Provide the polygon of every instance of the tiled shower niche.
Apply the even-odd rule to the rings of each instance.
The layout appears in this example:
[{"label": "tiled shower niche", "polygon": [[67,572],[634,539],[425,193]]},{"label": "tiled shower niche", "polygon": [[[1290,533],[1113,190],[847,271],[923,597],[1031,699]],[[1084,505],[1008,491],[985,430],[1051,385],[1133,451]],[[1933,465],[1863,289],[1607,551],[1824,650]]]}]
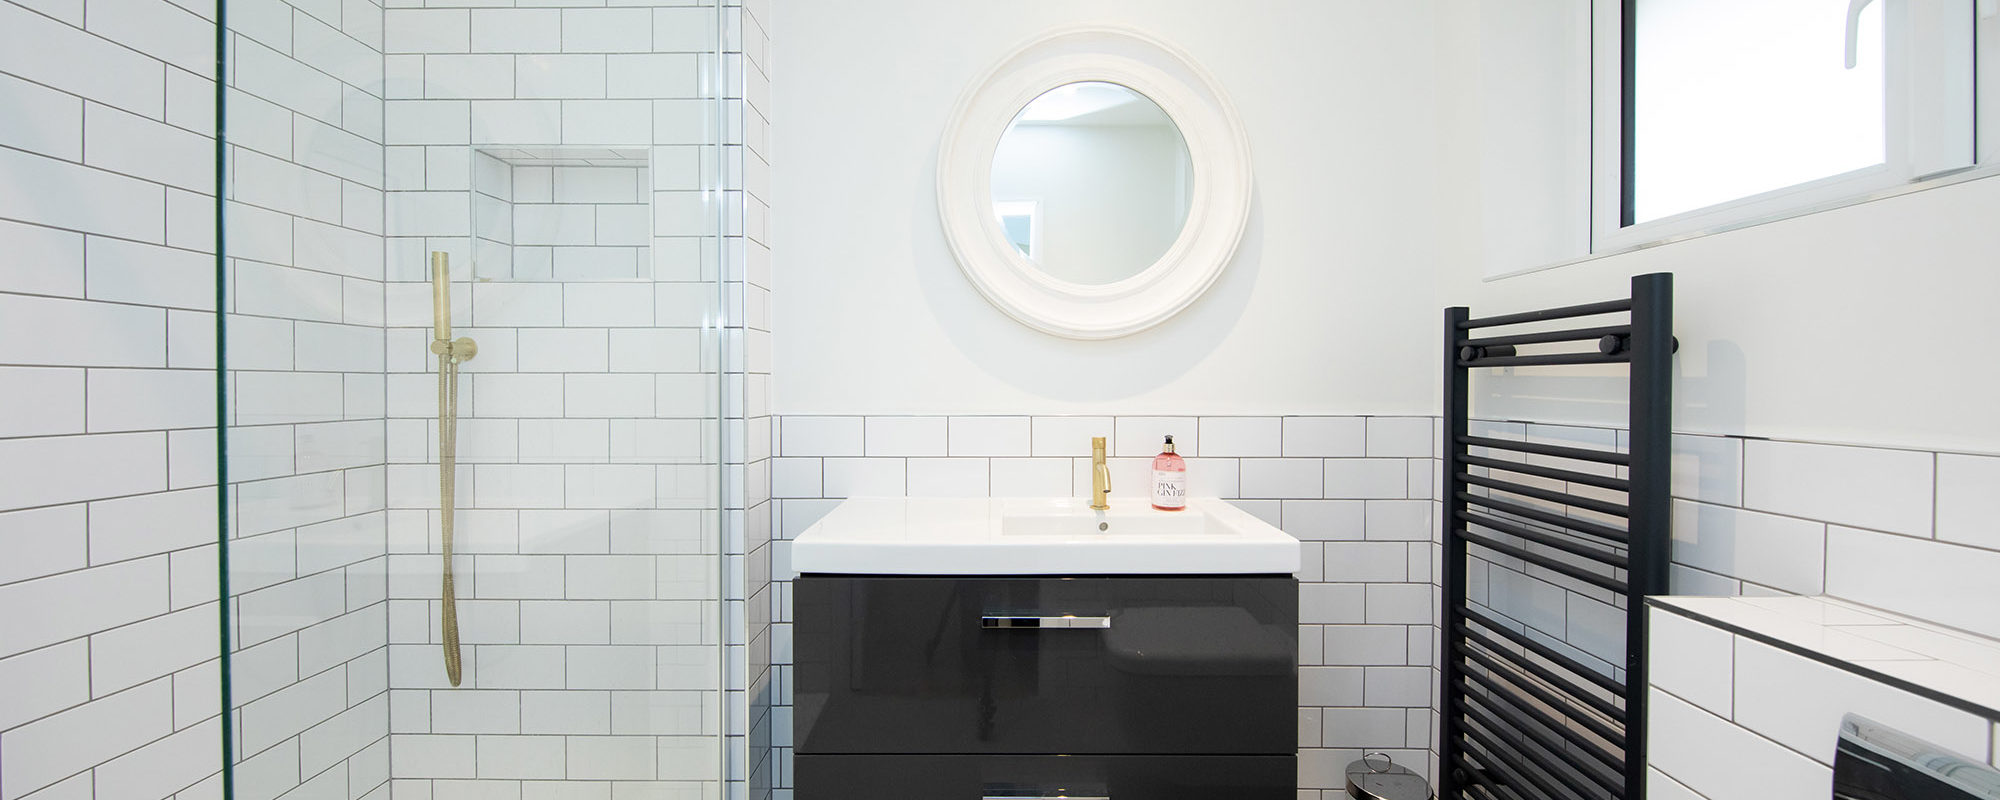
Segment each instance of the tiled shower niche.
[{"label": "tiled shower niche", "polygon": [[474,273],[476,280],[567,281],[633,280],[652,277],[649,249],[652,237],[650,193],[652,189],[649,148],[561,147],[483,147],[474,149],[472,204]]}]

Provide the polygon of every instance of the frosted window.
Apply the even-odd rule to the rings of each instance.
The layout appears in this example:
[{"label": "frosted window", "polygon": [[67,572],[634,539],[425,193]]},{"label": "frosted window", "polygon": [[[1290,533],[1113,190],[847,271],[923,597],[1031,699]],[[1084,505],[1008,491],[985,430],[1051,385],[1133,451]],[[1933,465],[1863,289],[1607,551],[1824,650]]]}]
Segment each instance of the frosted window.
[{"label": "frosted window", "polygon": [[1884,41],[1881,2],[1871,4],[1860,20],[1857,68],[1844,68],[1848,0],[1638,0],[1635,42],[1633,223],[1643,222],[1885,163]]}]

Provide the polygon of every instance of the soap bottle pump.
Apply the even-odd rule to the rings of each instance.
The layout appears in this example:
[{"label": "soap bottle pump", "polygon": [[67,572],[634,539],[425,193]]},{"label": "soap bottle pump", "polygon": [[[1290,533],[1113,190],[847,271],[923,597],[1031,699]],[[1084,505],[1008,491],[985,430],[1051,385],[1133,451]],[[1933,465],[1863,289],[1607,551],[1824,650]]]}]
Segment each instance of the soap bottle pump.
[{"label": "soap bottle pump", "polygon": [[1167,435],[1164,441],[1163,450],[1154,460],[1152,466],[1152,505],[1155,509],[1167,511],[1184,510],[1186,503],[1186,461],[1177,454],[1172,435]]}]

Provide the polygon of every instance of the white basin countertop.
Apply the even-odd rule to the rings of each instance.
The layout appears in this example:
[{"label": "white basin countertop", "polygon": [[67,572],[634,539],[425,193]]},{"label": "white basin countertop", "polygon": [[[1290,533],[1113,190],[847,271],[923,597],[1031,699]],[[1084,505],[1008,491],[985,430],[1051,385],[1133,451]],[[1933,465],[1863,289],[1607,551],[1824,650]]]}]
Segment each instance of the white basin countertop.
[{"label": "white basin countertop", "polygon": [[1297,540],[1252,515],[1216,498],[1191,498],[1185,511],[1158,511],[1143,501],[1114,497],[1108,511],[1092,511],[1081,498],[853,498],[844,502],[793,540],[790,565],[795,574],[974,575],[1295,574],[1301,565],[1301,545]]}]

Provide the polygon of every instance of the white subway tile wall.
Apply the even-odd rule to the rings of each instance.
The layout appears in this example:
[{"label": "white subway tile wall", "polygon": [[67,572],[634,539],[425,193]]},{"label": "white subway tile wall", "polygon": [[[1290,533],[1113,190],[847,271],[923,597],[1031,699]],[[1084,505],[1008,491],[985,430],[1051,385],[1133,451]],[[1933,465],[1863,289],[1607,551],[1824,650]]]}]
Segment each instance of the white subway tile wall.
[{"label": "white subway tile wall", "polygon": [[[14,609],[0,638],[0,796],[215,796],[220,793],[220,684],[216,558],[216,202],[214,26],[209,8],[149,0],[119,0],[91,6],[0,1],[0,103],[9,108],[0,166],[0,240],[10,255],[0,270],[0,355],[11,392],[1,413],[0,599]],[[283,658],[244,658],[237,711],[248,755],[273,768],[246,771],[244,786],[275,796],[309,776],[334,776],[348,799],[386,796],[386,724],[367,725],[383,700],[380,637],[365,632],[380,617],[380,556],[368,556],[368,529],[380,530],[380,403],[365,400],[380,371],[380,231],[380,8],[367,0],[304,9],[271,0],[242,4],[248,25],[233,43],[243,63],[239,144],[229,153],[241,183],[230,187],[241,259],[229,265],[234,294],[223,310],[258,333],[232,377],[243,467],[231,500],[248,565],[239,606],[265,620],[237,627],[240,640]],[[308,489],[299,508],[269,508],[257,484],[283,480]],[[275,408],[305,391],[333,401]]]},{"label": "white subway tile wall", "polygon": [[[227,312],[231,584],[236,651],[232,661],[238,791],[250,796],[336,792],[376,799],[389,798],[386,519],[385,337],[382,10],[379,3],[360,0],[334,8],[261,0],[230,3],[234,59],[228,113],[231,126]],[[156,397],[145,402],[197,415],[195,398],[168,404]],[[156,277],[192,285],[199,268],[190,262],[184,278]],[[109,273],[106,282],[134,289],[131,278]],[[108,405],[103,415],[133,415]],[[100,779],[97,797],[112,796]]]},{"label": "white subway tile wall", "polygon": [[1977,610],[1992,607],[1991,582],[1978,578],[2000,558],[2000,543],[1969,515],[1991,492],[1985,477],[2000,475],[2000,456],[1689,435],[1674,436],[1674,594],[1826,594],[2000,638],[2000,624]]},{"label": "white subway tile wall", "polygon": [[1388,750],[1402,763],[1423,766],[1431,737],[1433,570],[1430,482],[1412,483],[1409,474],[1432,475],[1434,417],[786,416],[780,419],[778,457],[771,462],[771,492],[778,507],[772,571],[776,603],[771,658],[779,678],[774,721],[780,794],[788,795],[791,752],[789,542],[845,496],[1080,496],[1090,489],[1090,438],[1108,436],[1115,502],[1146,502],[1150,460],[1168,434],[1189,462],[1191,493],[1228,498],[1303,541],[1300,648],[1301,682],[1300,790],[1337,792],[1344,787],[1343,766],[1366,750]]},{"label": "white subway tile wall", "polygon": [[[772,360],[770,213],[770,3],[766,0],[743,0],[740,8],[723,8],[720,23],[729,49],[723,71],[728,88],[722,163],[727,202],[724,318],[730,335],[725,339],[724,386],[726,477],[742,479],[726,496],[728,552],[745,554],[723,574],[743,584],[722,587],[726,598],[744,598],[730,644],[741,643],[745,715],[743,747],[730,747],[729,788],[752,800],[767,800],[790,783],[789,762],[777,758],[777,745],[791,742],[790,716],[777,714],[777,699],[790,678],[773,665],[789,663],[789,641],[781,651],[774,628],[781,593],[773,581],[774,541],[773,464],[779,441],[777,418],[771,412]],[[678,97],[695,74],[683,56],[610,56],[607,92],[614,98],[649,92]],[[655,51],[687,43],[697,31],[715,29],[714,9],[686,7],[653,9]],[[700,167],[702,154],[683,148],[656,152],[655,182],[677,182]],[[661,103],[654,112],[656,137],[671,123],[673,104]],[[660,303],[689,303],[661,284]],[[695,198],[687,192],[667,196],[689,202]],[[662,749],[662,760],[686,758]]]},{"label": "white subway tile wall", "polygon": [[1957,753],[1994,764],[1994,739],[2000,728],[1994,721],[1702,622],[1663,609],[1649,608],[1651,696],[1649,702],[1649,787],[1664,797],[1727,800],[1762,798],[1820,800],[1831,795],[1834,752],[1843,715],[1854,713]]},{"label": "white subway tile wall", "polygon": [[234,711],[237,791],[264,797],[296,792],[344,792],[353,798],[388,798],[388,618],[386,570],[386,429],[384,425],[384,182],[382,174],[382,8],[373,2],[349,2],[337,10],[267,0],[230,3],[235,61],[228,113],[232,138],[228,192],[228,331],[230,519]]},{"label": "white subway tile wall", "polygon": [[[717,67],[714,12],[683,8],[391,9],[369,0],[311,5],[233,2],[228,293],[230,496],[239,790],[258,796],[436,796],[522,789],[521,780],[564,777],[699,786],[728,778],[735,798],[771,763],[742,751],[770,731],[768,710],[751,719],[751,694],[771,686],[768,664],[768,581],[720,580],[715,531],[728,527],[732,570],[768,575],[768,253],[763,238],[763,111],[742,97],[762,97],[763,25],[731,20],[732,36],[754,28],[753,61],[738,43]],[[196,10],[154,0],[104,0],[104,6],[0,2],[0,98],[13,113],[0,141],[0,358],[11,391],[0,416],[0,597],[64,612],[10,616],[0,636],[2,796],[213,796],[219,791],[215,387],[213,23]],[[625,249],[620,276],[657,284],[463,285],[453,303],[461,331],[485,345],[464,383],[464,625],[471,690],[437,693],[435,576],[435,392],[424,349],[429,312],[424,251],[444,248],[464,266],[473,143],[659,145],[651,197],[660,214],[551,175],[542,204],[591,203],[591,244]],[[537,241],[552,278],[590,277],[593,263],[558,227]],[[730,140],[716,147],[702,75],[730,75]],[[716,247],[702,189],[729,180],[729,241]],[[712,335],[717,256],[734,284],[719,321],[730,330],[721,364]],[[657,242],[654,264],[636,263],[651,228],[680,238]],[[703,430],[726,390],[728,432]],[[725,770],[712,737],[727,728],[735,746]],[[727,702],[716,695],[724,662],[732,666]]]},{"label": "white subway tile wall", "polygon": [[[2000,566],[2000,549],[1968,515],[1990,494],[1979,479],[1998,472],[1991,456],[1676,433],[1673,438],[1671,593],[1682,595],[1830,595],[1995,637],[2000,627],[1984,610],[2000,602],[1988,577]],[[1651,780],[1668,797],[1826,796],[1824,771],[1794,758],[1817,753],[1800,740],[1781,748],[1761,738],[1773,735],[1762,730],[1742,741],[1769,751],[1771,770],[1793,767],[1819,794],[1757,794],[1756,783],[1742,795],[1701,765],[1737,736],[1743,717],[1732,723],[1729,686],[1735,685],[1735,713],[1743,713],[1744,648],[1732,649],[1668,617],[1653,644],[1655,729],[1684,725],[1710,738],[1658,750]],[[1474,547],[1468,592],[1471,601],[1534,638],[1608,674],[1622,677],[1623,601],[1593,586]],[[1475,434],[1575,446],[1625,448],[1625,432],[1613,429],[1474,421]],[[1718,684],[1717,664],[1736,664],[1735,683]],[[1516,502],[1565,510],[1539,501],[1510,496]],[[1560,559],[1561,552],[1514,540]],[[1564,513],[1587,518],[1591,512],[1570,508]],[[1491,457],[1519,459],[1520,455],[1494,452]]]},{"label": "white subway tile wall", "polygon": [[[766,186],[745,184],[744,160],[765,158],[744,143],[765,112],[744,101],[743,32],[763,29],[731,5],[724,108],[728,138],[716,145],[716,12],[657,1],[612,8],[525,2],[502,8],[392,8],[386,14],[387,364],[389,722],[395,797],[542,796],[559,791],[709,796],[726,780],[728,798],[768,797],[770,760],[750,752],[769,736],[769,713],[754,698],[769,687],[767,578],[769,534],[768,271],[748,266],[766,246],[759,219]],[[459,613],[465,654],[465,687],[445,689],[438,651],[435,377],[425,349],[431,317],[426,251],[451,253],[458,332],[480,342],[461,389]],[[650,169],[497,159],[493,155],[578,146],[647,155]],[[704,189],[723,181],[724,241]]]},{"label": "white subway tile wall", "polygon": [[[1438,419],[1422,417],[914,417],[788,416],[781,419],[782,445],[770,472],[779,514],[775,574],[780,605],[773,663],[782,675],[790,652],[784,544],[847,496],[945,494],[1014,496],[1086,493],[1090,436],[1112,436],[1112,468],[1119,495],[1140,499],[1148,457],[1166,432],[1185,444],[1197,492],[1226,497],[1300,538],[1308,551],[1301,577],[1301,796],[1341,797],[1344,765],[1366,748],[1393,751],[1401,762],[1433,768],[1436,678]],[[1673,592],[1684,594],[1833,594],[2000,636],[1971,610],[1992,607],[1988,560],[1999,558],[1971,519],[1983,495],[1980,480],[2000,458],[1678,434],[1673,440]],[[1476,549],[1470,571],[1472,600],[1535,638],[1610,674],[1622,673],[1622,601],[1584,583]],[[1768,467],[1752,482],[1748,454],[1773,445],[1779,459],[1801,451],[1823,458],[1921,474],[1922,486],[1895,486],[1888,500],[1841,499],[1816,488],[1815,472]],[[1623,433],[1614,429],[1476,421],[1480,435],[1610,449],[1624,447]],[[1920,536],[1830,523],[1859,516],[1899,529],[1931,517],[1935,493],[1935,539],[1927,522]],[[781,694],[776,718],[790,731],[790,709]],[[1693,687],[1694,696],[1715,697],[1719,690]]]}]

